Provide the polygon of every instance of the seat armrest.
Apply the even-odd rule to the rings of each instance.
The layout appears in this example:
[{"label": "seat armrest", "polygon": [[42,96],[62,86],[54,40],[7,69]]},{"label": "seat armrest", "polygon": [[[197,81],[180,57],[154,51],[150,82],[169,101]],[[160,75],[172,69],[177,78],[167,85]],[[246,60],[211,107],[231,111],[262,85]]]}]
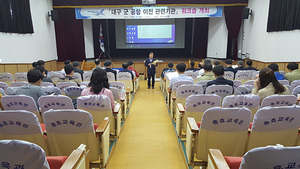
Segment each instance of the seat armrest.
[{"label": "seat armrest", "polygon": [[185,110],[182,104],[183,103],[177,103],[177,107],[179,112],[182,114],[186,113],[185,112]]},{"label": "seat armrest", "polygon": [[208,165],[212,165],[214,165],[210,167],[208,166],[208,168],[223,169],[230,169],[224,157],[219,149],[209,149],[209,155],[208,153],[209,159]]},{"label": "seat armrest", "polygon": [[187,117],[189,128],[190,126],[191,132],[193,132],[195,134],[199,132],[199,129],[196,122],[194,118],[191,117]]},{"label": "seat armrest", "polygon": [[117,103],[114,108],[113,113],[114,115],[119,113],[121,108],[121,105],[118,103]]},{"label": "seat armrest", "polygon": [[61,169],[73,169],[77,168],[80,163],[84,157],[85,158],[86,158],[86,154],[84,150],[74,150],[67,159],[62,166]]},{"label": "seat armrest", "polygon": [[103,135],[103,134],[108,126],[109,124],[109,119],[105,119],[101,121],[97,129],[96,130],[96,135]]}]

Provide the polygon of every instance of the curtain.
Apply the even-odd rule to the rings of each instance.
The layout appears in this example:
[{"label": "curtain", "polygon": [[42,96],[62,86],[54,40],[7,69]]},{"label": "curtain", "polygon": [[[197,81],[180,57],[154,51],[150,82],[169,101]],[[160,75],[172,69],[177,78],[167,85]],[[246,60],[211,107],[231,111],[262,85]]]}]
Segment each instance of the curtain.
[{"label": "curtain", "polygon": [[12,25],[10,11],[10,5],[9,0],[0,0],[0,32],[10,32],[11,28],[12,30]]},{"label": "curtain", "polygon": [[86,59],[85,54],[84,32],[83,29],[83,20],[79,19],[76,19],[75,14],[75,10],[71,8],[65,9],[61,8],[63,9],[56,9],[58,12],[58,16],[59,20],[54,22],[55,24],[56,44],[57,48],[58,60],[62,62],[66,60],[77,61],[81,61]]},{"label": "curtain", "polygon": [[242,22],[242,14],[244,7],[245,6],[228,6],[224,7],[225,20],[228,31],[227,53],[226,59],[227,58],[228,58],[236,60],[238,57],[238,50],[237,52],[238,46],[238,37],[240,30]]},{"label": "curtain", "polygon": [[192,54],[192,58],[206,58],[207,54],[208,35],[209,19],[207,18],[194,18],[194,36],[191,38],[195,38],[193,40],[193,47],[192,45],[193,50]]},{"label": "curtain", "polygon": [[267,32],[282,31],[288,31],[298,29],[300,29],[300,1],[298,0],[270,0],[269,11],[268,21],[267,28]]},{"label": "curtain", "polygon": [[33,33],[32,16],[31,18],[30,5],[29,0],[0,0],[0,32],[19,33],[23,34],[26,33]]}]

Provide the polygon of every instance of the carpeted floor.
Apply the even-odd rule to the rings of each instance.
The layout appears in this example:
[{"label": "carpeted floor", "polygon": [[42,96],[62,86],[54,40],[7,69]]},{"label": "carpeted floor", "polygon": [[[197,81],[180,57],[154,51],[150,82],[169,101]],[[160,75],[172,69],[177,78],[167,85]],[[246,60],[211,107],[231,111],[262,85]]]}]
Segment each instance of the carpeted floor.
[{"label": "carpeted floor", "polygon": [[130,112],[123,127],[119,138],[111,154],[106,168],[109,169],[187,169],[187,165],[181,148],[178,142],[176,134],[166,107],[165,101],[162,93],[159,87],[159,83],[156,83],[155,89],[147,89],[146,81],[140,81],[140,88],[134,96]]}]

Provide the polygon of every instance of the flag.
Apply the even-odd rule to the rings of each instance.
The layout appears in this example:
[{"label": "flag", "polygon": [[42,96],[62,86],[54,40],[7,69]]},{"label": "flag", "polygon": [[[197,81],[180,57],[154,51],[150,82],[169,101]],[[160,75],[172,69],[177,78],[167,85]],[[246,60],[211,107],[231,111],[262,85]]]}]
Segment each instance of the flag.
[{"label": "flag", "polygon": [[100,34],[99,32],[100,36],[99,34],[100,49],[104,52],[105,52],[104,42],[103,39],[102,26],[100,23]]}]

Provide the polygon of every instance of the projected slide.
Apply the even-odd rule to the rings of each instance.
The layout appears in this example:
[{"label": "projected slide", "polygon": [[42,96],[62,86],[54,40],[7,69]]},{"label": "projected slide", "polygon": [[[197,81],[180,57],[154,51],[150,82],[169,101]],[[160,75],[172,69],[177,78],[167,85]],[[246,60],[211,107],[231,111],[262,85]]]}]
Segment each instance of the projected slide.
[{"label": "projected slide", "polygon": [[141,44],[139,43],[146,44],[153,44],[157,43],[164,44],[170,44],[175,43],[175,26],[176,25],[173,24],[169,25],[126,25],[126,43],[133,44]]}]

